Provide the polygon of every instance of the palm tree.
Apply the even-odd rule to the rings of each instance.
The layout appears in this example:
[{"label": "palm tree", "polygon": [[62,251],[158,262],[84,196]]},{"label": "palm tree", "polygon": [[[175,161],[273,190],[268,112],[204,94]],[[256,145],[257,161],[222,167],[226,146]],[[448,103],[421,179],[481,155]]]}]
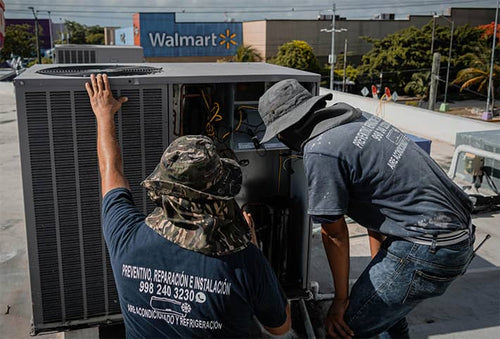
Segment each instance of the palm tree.
[{"label": "palm tree", "polygon": [[[457,77],[451,84],[461,84],[460,91],[462,91],[467,88],[476,87],[478,92],[487,92],[489,83],[490,65],[489,58],[486,52],[478,55],[469,53],[463,57],[471,59],[470,67],[461,70],[457,73]],[[494,107],[495,99],[495,92],[500,80],[500,65],[495,63],[493,67],[492,78],[493,82],[491,90],[492,102],[492,107]]]},{"label": "palm tree", "polygon": [[237,50],[236,53],[233,57],[233,61],[238,62],[258,62],[263,60],[263,58],[257,50],[251,46],[240,45]]}]

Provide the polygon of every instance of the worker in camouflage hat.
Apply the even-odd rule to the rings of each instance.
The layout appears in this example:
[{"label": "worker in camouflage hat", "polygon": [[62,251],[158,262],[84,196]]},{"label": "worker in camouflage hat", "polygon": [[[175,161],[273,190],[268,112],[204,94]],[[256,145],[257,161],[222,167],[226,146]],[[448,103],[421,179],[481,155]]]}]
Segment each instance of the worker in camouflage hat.
[{"label": "worker in camouflage hat", "polygon": [[239,208],[234,198],[241,188],[242,174],[239,165],[233,160],[219,157],[214,144],[210,138],[200,135],[196,136],[188,135],[176,139],[165,151],[159,163],[153,172],[141,184],[148,190],[148,194],[158,207],[146,217],[145,223],[162,236],[184,248],[210,255],[223,255],[238,251],[246,247],[250,240],[250,229],[240,213]]}]

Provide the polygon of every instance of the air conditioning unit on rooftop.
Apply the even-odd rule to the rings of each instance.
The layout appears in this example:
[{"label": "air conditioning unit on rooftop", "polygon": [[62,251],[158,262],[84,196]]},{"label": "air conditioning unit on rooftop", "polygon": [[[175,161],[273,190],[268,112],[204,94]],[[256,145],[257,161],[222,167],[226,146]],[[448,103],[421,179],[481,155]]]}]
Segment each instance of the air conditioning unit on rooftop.
[{"label": "air conditioning unit on rooftop", "polygon": [[[265,245],[265,252],[276,269],[289,297],[303,296],[309,287],[308,272],[309,263],[310,225],[305,210],[305,184],[299,181],[296,185],[290,173],[281,173],[281,153],[287,149],[275,139],[262,147],[254,142],[262,136],[264,129],[256,108],[259,98],[269,86],[283,79],[296,78],[315,95],[319,90],[320,75],[262,63],[180,63],[176,64],[153,64],[39,65],[31,67],[15,80],[25,210],[33,312],[33,334],[46,331],[118,321],[121,317],[118,298],[101,229],[100,192],[96,145],[96,124],[84,85],[91,73],[107,73],[110,77],[111,88],[116,96],[127,96],[129,100],[116,115],[118,139],[122,148],[125,175],[129,180],[135,204],[147,215],[154,207],[139,184],[155,167],[168,144],[181,134],[208,134],[218,142],[221,152],[238,160],[242,164],[245,184],[238,198],[240,204],[268,199],[274,195],[289,198],[299,196],[302,207],[293,209],[295,215],[286,236],[281,234],[279,243]],[[208,125],[216,106],[220,119]],[[285,256],[277,256],[289,248],[294,248]]]}]

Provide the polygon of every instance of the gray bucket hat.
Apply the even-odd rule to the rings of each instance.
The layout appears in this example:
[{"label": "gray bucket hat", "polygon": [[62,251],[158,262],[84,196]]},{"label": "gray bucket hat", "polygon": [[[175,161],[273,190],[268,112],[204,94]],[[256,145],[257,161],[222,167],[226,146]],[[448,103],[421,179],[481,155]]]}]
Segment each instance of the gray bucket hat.
[{"label": "gray bucket hat", "polygon": [[331,100],[333,96],[331,93],[320,96],[314,96],[295,79],[286,79],[275,84],[270,88],[260,97],[258,109],[262,119],[266,127],[266,131],[260,143],[263,143],[268,141],[278,134],[299,121],[319,102],[323,100]]},{"label": "gray bucket hat", "polygon": [[150,214],[145,219],[146,224],[166,239],[184,248],[214,256],[220,256],[239,251],[247,247],[250,241],[250,230],[239,209],[234,197],[240,191],[242,180],[242,173],[238,164],[230,159],[220,158],[211,139],[202,135],[195,136],[191,135],[180,137],[171,143],[164,153],[157,167],[141,184],[147,189],[149,196],[158,207]]}]

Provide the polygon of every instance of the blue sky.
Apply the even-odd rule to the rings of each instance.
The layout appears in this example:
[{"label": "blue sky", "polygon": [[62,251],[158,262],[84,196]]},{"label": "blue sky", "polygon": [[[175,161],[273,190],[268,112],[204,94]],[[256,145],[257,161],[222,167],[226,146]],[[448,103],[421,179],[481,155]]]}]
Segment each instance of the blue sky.
[{"label": "blue sky", "polygon": [[[63,22],[67,20],[73,20],[87,25],[118,26],[126,27],[132,25],[131,13],[140,12],[177,12],[177,20],[194,22],[207,21],[225,21],[230,20],[241,21],[271,19],[316,19],[319,13],[330,14],[333,1],[323,0],[294,0],[290,1],[274,0],[235,0],[231,1],[225,0],[113,0],[6,0],[6,18],[33,18],[32,14],[28,7],[33,5],[39,12],[39,17],[44,18],[48,17],[47,11],[51,11],[51,17],[54,22]],[[441,13],[451,7],[496,7],[497,0],[361,0],[336,0],[336,14],[351,19],[369,19],[380,13],[395,13],[397,18],[404,18],[410,14],[429,15],[433,12]]]}]

